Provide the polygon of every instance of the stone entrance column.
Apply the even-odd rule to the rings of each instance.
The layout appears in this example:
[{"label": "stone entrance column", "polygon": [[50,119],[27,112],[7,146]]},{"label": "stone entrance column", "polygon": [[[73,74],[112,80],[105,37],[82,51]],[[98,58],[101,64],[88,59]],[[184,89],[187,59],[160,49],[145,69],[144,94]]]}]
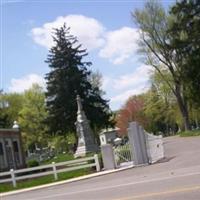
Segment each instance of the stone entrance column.
[{"label": "stone entrance column", "polygon": [[101,146],[101,150],[103,162],[104,168],[105,170],[109,170],[114,169],[116,168],[116,164],[114,156],[113,147],[111,144],[105,144]]},{"label": "stone entrance column", "polygon": [[147,152],[146,141],[143,128],[140,126],[139,126],[137,122],[131,122],[130,124],[129,122],[128,134],[131,150],[134,156],[134,164],[137,165],[148,164],[148,157]]}]

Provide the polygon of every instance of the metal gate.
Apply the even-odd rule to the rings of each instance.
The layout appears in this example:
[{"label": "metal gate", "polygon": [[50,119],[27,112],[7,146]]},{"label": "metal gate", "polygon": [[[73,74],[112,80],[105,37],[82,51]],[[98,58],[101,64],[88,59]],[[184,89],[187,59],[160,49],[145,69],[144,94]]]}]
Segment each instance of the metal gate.
[{"label": "metal gate", "polygon": [[117,167],[124,167],[128,166],[133,165],[133,154],[132,154],[130,146],[129,141],[125,144],[121,144],[113,147],[115,162]]}]

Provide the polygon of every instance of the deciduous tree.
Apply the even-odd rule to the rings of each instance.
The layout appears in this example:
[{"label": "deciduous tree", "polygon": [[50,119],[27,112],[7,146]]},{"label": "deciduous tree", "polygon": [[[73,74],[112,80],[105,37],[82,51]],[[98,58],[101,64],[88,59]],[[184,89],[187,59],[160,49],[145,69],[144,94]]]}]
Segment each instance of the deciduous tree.
[{"label": "deciduous tree", "polygon": [[[144,53],[146,61],[149,65],[153,66],[162,77],[168,85],[171,90],[174,94],[176,98],[183,120],[184,124],[186,130],[191,129],[190,124],[188,108],[187,89],[186,91],[187,85],[185,81],[185,69],[182,64],[184,59],[179,53],[175,46],[173,49],[173,38],[172,40],[173,35],[169,33],[170,27],[170,23],[169,16],[162,7],[157,1],[148,1],[143,9],[134,11],[133,16],[138,26],[140,33],[141,38],[140,45],[142,53]],[[167,71],[171,75],[171,80],[166,79],[162,71]],[[193,46],[191,42],[190,45]]]},{"label": "deciduous tree", "polygon": [[23,106],[19,114],[19,122],[23,137],[25,146],[26,149],[31,148],[35,149],[34,148],[36,144],[39,145],[47,145],[48,141],[46,137],[47,127],[44,122],[45,122],[47,115],[46,109],[45,106],[45,95],[43,90],[39,85],[35,84],[33,84],[32,88],[28,89],[24,94],[23,99]]},{"label": "deciduous tree", "polygon": [[119,133],[120,135],[124,135],[127,133],[128,123],[132,121],[136,121],[140,123],[141,125],[146,126],[148,122],[146,117],[144,115],[144,100],[142,95],[138,96],[133,96],[129,98],[125,104],[119,111],[116,116],[116,125],[119,129]]}]

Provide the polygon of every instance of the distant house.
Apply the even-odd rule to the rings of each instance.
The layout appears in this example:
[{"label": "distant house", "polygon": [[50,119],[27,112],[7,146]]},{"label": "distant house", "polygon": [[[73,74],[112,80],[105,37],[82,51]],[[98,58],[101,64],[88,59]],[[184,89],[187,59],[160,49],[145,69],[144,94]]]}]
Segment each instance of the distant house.
[{"label": "distant house", "polygon": [[22,147],[21,134],[18,128],[17,129],[17,124],[15,124],[12,129],[0,129],[0,171],[4,171],[12,169],[16,169],[25,167],[25,159],[23,149]]},{"label": "distant house", "polygon": [[114,140],[118,137],[117,134],[117,130],[119,129],[107,129],[105,130],[104,130],[101,132],[99,138],[100,136],[100,141],[101,145],[107,144],[110,143],[114,144]]}]

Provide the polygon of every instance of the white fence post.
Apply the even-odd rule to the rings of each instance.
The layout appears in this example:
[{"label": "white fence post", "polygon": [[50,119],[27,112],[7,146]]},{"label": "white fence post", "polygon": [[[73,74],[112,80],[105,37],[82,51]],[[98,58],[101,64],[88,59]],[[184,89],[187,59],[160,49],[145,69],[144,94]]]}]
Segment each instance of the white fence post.
[{"label": "white fence post", "polygon": [[11,176],[13,185],[13,187],[16,187],[16,181],[15,176],[14,169],[10,169]]},{"label": "white fence post", "polygon": [[100,171],[100,166],[98,156],[96,153],[94,156],[94,158],[96,166],[96,170],[97,172]]},{"label": "white fence post", "polygon": [[[88,168],[95,166],[97,172],[100,171],[100,165],[99,161],[98,156],[96,153],[95,155],[90,157],[69,161],[57,163],[53,162],[50,164],[46,164],[48,165],[34,167],[30,168],[14,170],[15,169],[10,169],[10,171],[6,172],[0,173],[0,184],[1,183],[11,182],[13,185],[13,187],[17,187],[17,181],[20,180],[27,179],[44,176],[49,175],[53,175],[55,180],[58,180],[58,174],[64,172],[71,171],[79,169]],[[35,170],[39,170],[42,169],[51,169],[49,170],[44,172],[34,173]],[[1,177],[4,176],[8,176],[9,174],[10,178],[2,179]],[[24,172],[33,172],[30,174],[25,174],[23,175]],[[88,165],[88,161],[93,161],[91,162],[93,163],[89,162],[89,164]]]},{"label": "white fence post", "polygon": [[52,162],[52,166],[54,174],[54,179],[57,180],[58,178],[56,169],[55,162]]}]

